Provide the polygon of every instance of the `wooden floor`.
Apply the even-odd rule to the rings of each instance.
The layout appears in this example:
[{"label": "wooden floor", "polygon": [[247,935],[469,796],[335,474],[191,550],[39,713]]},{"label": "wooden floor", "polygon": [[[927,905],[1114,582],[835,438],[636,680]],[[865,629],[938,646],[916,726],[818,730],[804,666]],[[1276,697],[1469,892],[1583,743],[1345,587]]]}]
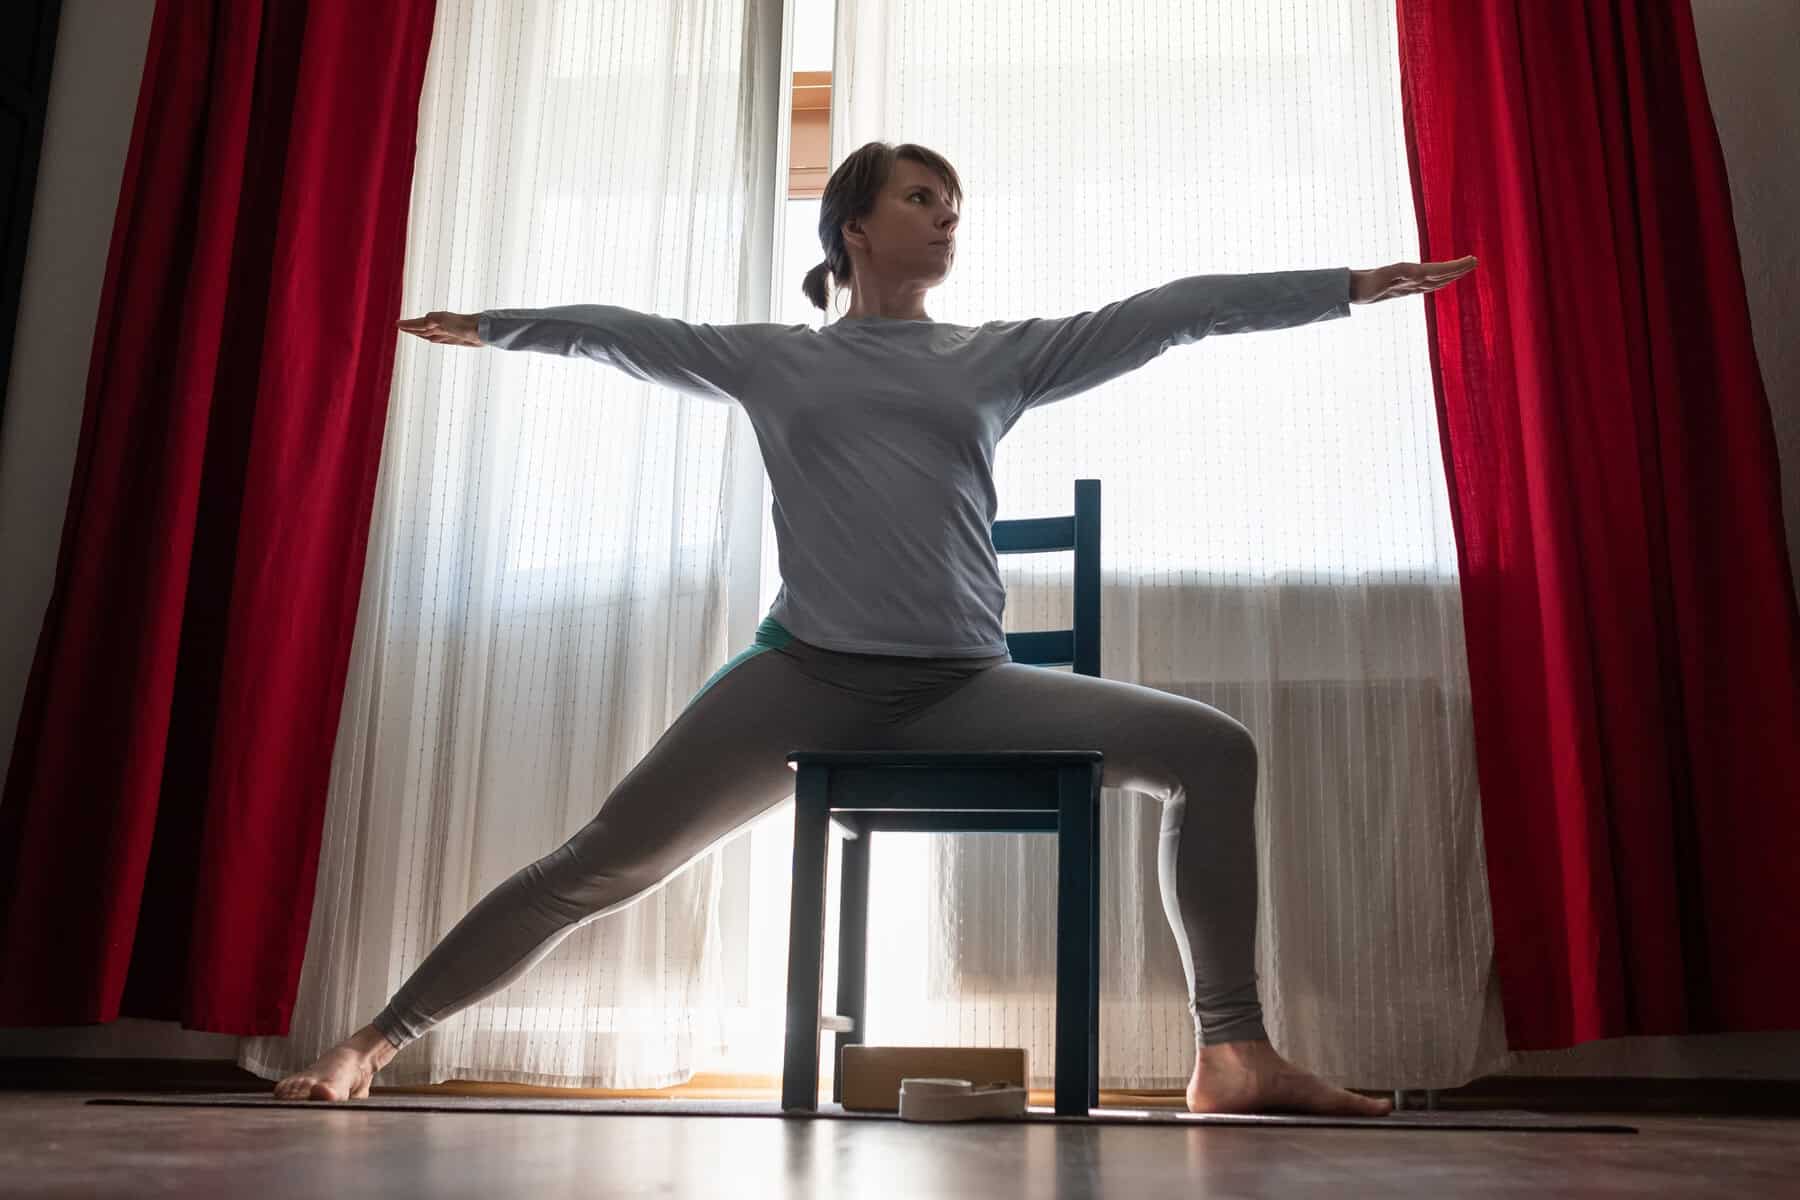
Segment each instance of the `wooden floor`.
[{"label": "wooden floor", "polygon": [[1800,1119],[1596,1114],[1639,1127],[1637,1135],[1104,1126],[940,1126],[830,1120],[358,1112],[321,1106],[320,1111],[86,1107],[87,1092],[0,1092],[0,1196],[67,1197],[233,1196],[267,1200],[322,1196],[537,1198],[627,1196],[900,1198],[911,1197],[1355,1197],[1772,1197],[1800,1195]]}]

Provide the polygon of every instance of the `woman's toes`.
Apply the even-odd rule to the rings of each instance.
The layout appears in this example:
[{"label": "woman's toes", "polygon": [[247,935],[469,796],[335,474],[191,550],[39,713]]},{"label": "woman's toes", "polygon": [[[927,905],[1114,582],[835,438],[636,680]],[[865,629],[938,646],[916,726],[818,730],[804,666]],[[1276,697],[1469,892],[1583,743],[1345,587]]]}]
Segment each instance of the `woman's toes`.
[{"label": "woman's toes", "polygon": [[366,1096],[374,1073],[367,1061],[354,1049],[341,1045],[329,1051],[303,1072],[297,1072],[284,1079],[276,1086],[274,1094],[283,1099],[339,1102],[349,1097]]},{"label": "woman's toes", "polygon": [[1386,1116],[1391,1108],[1391,1101],[1367,1097],[1347,1091],[1338,1091],[1334,1097],[1338,1102],[1337,1107],[1344,1115],[1367,1116]]}]

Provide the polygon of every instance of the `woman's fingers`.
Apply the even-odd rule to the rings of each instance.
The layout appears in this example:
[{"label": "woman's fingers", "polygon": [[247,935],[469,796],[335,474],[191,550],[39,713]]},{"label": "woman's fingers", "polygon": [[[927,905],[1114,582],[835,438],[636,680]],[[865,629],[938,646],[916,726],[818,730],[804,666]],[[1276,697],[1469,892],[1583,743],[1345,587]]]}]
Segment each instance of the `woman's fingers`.
[{"label": "woman's fingers", "polygon": [[1467,256],[1461,259],[1453,261],[1423,264],[1424,273],[1427,278],[1446,282],[1462,276],[1475,268],[1478,262],[1474,256]]},{"label": "woman's fingers", "polygon": [[1456,260],[1429,263],[1403,262],[1351,272],[1350,301],[1357,304],[1375,303],[1391,298],[1436,290],[1473,271],[1478,264],[1477,257],[1470,255]]},{"label": "woman's fingers", "polygon": [[1458,260],[1420,264],[1402,264],[1400,277],[1394,290],[1395,294],[1410,294],[1435,291],[1474,270],[1478,263],[1475,256],[1466,256]]},{"label": "woman's fingers", "polygon": [[467,315],[443,311],[434,311],[417,318],[402,319],[396,323],[399,330],[438,344],[465,346],[478,346],[482,344],[478,338],[474,319]]},{"label": "woman's fingers", "polygon": [[402,328],[407,330],[434,328],[445,328],[458,314],[440,310],[429,312],[419,317],[399,320],[398,325]]}]

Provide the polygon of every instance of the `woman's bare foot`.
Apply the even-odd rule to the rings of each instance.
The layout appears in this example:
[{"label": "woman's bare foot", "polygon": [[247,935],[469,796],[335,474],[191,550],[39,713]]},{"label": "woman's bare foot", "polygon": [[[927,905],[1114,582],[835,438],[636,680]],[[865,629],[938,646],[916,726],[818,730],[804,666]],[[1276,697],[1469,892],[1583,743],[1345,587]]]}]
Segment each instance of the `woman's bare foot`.
[{"label": "woman's bare foot", "polygon": [[374,1075],[388,1063],[399,1050],[370,1024],[326,1052],[308,1068],[284,1078],[274,1087],[273,1096],[284,1099],[337,1101],[368,1097]]},{"label": "woman's bare foot", "polygon": [[1333,1086],[1288,1062],[1264,1039],[1203,1046],[1186,1091],[1187,1110],[1198,1113],[1298,1113],[1316,1115],[1379,1117],[1388,1115],[1393,1107],[1390,1100],[1368,1098]]}]

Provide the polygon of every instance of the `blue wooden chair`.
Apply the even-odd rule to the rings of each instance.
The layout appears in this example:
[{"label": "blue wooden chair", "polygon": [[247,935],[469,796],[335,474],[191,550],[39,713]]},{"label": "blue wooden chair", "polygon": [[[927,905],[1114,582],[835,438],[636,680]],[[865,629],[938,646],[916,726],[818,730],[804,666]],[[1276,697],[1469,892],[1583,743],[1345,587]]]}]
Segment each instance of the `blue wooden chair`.
[{"label": "blue wooden chair", "polygon": [[[1098,1104],[1098,834],[1103,755],[1098,750],[935,752],[792,752],[787,761],[797,773],[782,1109],[814,1112],[817,1105],[820,1029],[835,1032],[835,1102],[842,1099],[842,1046],[864,1042],[869,835],[877,831],[984,832],[1050,832],[1058,837],[1057,974],[1054,1108],[1058,1115],[1083,1115]],[[1073,629],[1006,634],[1013,661],[1034,666],[1070,665],[1075,673],[1100,676],[1100,480],[1077,479],[1073,516],[995,521],[991,531],[998,554],[1072,550],[1075,555]],[[831,822],[844,829],[841,872],[837,1013],[821,1017],[825,893]]]}]

